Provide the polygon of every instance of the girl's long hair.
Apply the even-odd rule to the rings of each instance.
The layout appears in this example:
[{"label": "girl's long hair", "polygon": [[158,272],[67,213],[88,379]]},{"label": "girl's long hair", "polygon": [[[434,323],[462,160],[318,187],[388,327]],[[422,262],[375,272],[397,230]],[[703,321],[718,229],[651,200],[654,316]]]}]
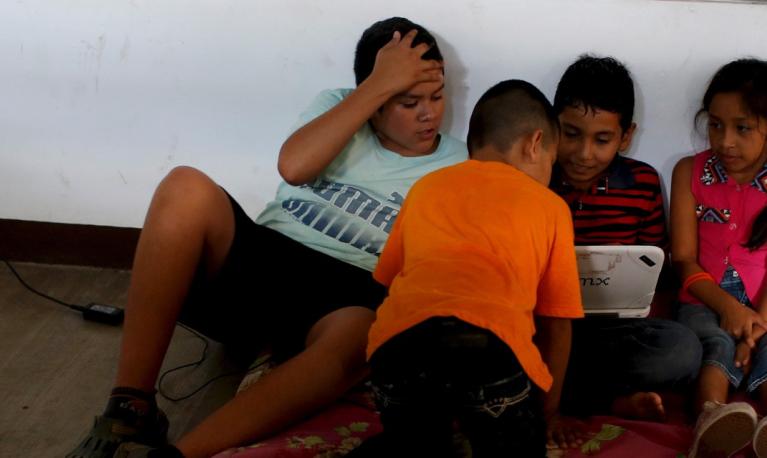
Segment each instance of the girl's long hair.
[{"label": "girl's long hair", "polygon": [[751,228],[751,233],[748,241],[743,245],[751,251],[759,249],[767,240],[767,208],[765,206],[757,216],[754,221]]}]

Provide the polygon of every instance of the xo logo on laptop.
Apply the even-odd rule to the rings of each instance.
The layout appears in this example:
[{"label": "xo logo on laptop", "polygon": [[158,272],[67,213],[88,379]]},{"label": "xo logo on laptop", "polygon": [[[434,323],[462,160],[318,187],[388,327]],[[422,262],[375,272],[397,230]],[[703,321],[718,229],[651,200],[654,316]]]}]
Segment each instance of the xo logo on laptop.
[{"label": "xo logo on laptop", "polygon": [[580,277],[581,286],[609,286],[610,277]]}]

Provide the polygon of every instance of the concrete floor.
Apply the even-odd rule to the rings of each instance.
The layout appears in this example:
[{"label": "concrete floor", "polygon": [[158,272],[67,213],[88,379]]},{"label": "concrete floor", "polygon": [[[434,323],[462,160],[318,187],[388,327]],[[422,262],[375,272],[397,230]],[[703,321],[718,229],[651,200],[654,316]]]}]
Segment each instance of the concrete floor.
[{"label": "concrete floor", "polygon": [[[80,313],[33,294],[21,285],[4,263],[0,263],[0,457],[62,457],[76,445],[103,408],[115,374],[121,332],[121,328],[83,320]],[[124,307],[130,273],[126,271],[83,267],[14,263],[17,270],[28,284],[41,291],[69,303],[82,304],[97,302]],[[216,381],[188,400],[170,403],[158,395],[158,403],[168,415],[171,424],[170,439],[175,438],[192,427],[232,396],[241,377],[231,376]],[[174,397],[187,393],[216,375],[238,371],[237,367],[225,359],[220,346],[212,341],[206,359],[199,367],[185,369],[167,377],[163,387]],[[184,329],[177,327],[162,370],[197,360],[204,346],[200,339]]]}]

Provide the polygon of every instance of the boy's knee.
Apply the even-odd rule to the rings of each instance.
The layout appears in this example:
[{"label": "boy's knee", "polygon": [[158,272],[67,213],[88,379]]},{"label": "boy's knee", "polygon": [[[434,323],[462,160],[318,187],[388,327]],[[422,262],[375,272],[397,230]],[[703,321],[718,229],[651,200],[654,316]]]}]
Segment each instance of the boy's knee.
[{"label": "boy's knee", "polygon": [[[153,206],[160,211],[171,213],[195,213],[201,216],[214,215],[216,210],[222,208],[223,201],[226,197],[225,192],[210,178],[199,170],[188,166],[179,166],[172,169],[159,184],[153,198]],[[195,215],[183,215],[189,217]]]},{"label": "boy's knee", "polygon": [[677,334],[677,347],[669,350],[673,356],[673,360],[669,366],[677,370],[679,380],[686,380],[693,381],[697,376],[701,366],[703,355],[703,348],[700,340],[696,334],[689,329],[680,325],[678,330],[674,330]]},{"label": "boy's knee", "polygon": [[173,197],[181,197],[185,196],[189,197],[190,192],[193,198],[196,195],[205,194],[217,187],[216,183],[201,171],[195,168],[188,166],[177,166],[172,169],[163,179],[157,187],[157,194],[167,195]]},{"label": "boy's knee", "polygon": [[229,198],[224,190],[202,172],[191,167],[181,166],[171,170],[157,187],[143,229],[157,238],[169,237],[195,245],[203,244],[206,254],[213,264],[222,262],[234,237],[235,223],[235,213]]},{"label": "boy's knee", "polygon": [[366,367],[365,352],[367,341],[367,333],[375,318],[375,314],[372,310],[362,307],[346,307],[328,314],[317,322],[311,329],[306,340],[306,347],[314,347],[316,351],[321,351],[335,359],[341,366],[343,371],[347,373],[354,373],[359,372],[361,368]]},{"label": "boy's knee", "polygon": [[664,320],[657,320],[647,323],[649,329],[644,334],[643,345],[647,346],[647,351],[635,360],[633,364],[643,366],[641,373],[646,382],[652,385],[664,386],[670,384],[686,383],[695,379],[700,369],[703,353],[701,342],[697,335],[690,329],[685,326],[675,322]]}]

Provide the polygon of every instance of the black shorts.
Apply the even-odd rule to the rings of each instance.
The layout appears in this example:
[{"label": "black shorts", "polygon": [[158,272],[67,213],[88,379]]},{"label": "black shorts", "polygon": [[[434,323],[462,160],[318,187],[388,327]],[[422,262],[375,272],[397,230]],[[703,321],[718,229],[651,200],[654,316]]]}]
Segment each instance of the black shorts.
[{"label": "black shorts", "polygon": [[242,355],[254,354],[269,345],[277,358],[284,359],[301,351],[310,328],[324,316],[338,309],[349,306],[362,306],[375,310],[386,296],[386,288],[374,280],[370,272],[307,247],[280,233],[255,223],[229,195],[235,218],[235,233],[231,248],[221,269],[211,278],[205,271],[203,261],[198,268],[196,276],[182,310],[179,320],[209,337],[234,348]]}]

